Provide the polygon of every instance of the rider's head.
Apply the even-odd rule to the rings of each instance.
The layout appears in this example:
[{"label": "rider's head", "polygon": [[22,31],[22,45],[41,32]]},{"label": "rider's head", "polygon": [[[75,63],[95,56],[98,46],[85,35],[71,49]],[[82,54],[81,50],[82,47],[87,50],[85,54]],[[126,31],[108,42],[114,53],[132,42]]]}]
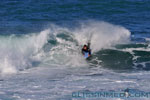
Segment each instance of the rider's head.
[{"label": "rider's head", "polygon": [[83,49],[87,49],[87,45],[85,45],[84,44]]}]

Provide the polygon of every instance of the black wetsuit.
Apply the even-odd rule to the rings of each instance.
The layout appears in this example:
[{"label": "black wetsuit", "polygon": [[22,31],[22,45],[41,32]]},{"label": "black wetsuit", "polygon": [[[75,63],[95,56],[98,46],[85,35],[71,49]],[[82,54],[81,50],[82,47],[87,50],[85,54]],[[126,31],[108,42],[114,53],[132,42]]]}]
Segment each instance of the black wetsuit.
[{"label": "black wetsuit", "polygon": [[82,54],[84,54],[84,52],[88,52],[89,54],[90,55],[91,55],[90,44],[89,42],[87,48],[88,49],[84,49],[84,46],[82,49]]}]

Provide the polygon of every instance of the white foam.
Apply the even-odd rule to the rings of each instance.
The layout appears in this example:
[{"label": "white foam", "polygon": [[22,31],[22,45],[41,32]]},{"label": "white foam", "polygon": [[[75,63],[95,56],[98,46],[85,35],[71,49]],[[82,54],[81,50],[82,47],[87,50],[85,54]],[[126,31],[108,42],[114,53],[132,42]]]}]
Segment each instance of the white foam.
[{"label": "white foam", "polygon": [[78,41],[79,44],[81,45],[86,44],[89,39],[90,39],[91,43],[91,47],[93,52],[99,51],[100,49],[109,47],[117,44],[128,43],[130,38],[130,31],[127,29],[123,27],[117,25],[113,25],[105,22],[100,22],[90,21],[87,23],[85,23],[81,25],[81,28],[76,29],[75,33],[74,31],[75,37]]}]

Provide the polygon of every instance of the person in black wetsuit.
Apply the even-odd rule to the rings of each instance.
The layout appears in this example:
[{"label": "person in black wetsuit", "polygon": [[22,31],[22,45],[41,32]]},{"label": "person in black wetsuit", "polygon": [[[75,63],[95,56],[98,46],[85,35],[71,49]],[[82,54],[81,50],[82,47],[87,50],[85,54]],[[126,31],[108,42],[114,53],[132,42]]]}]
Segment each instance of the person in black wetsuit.
[{"label": "person in black wetsuit", "polygon": [[84,56],[84,52],[88,52],[90,54],[87,56],[91,56],[90,43],[88,43],[88,45],[85,44],[82,49],[82,53]]}]

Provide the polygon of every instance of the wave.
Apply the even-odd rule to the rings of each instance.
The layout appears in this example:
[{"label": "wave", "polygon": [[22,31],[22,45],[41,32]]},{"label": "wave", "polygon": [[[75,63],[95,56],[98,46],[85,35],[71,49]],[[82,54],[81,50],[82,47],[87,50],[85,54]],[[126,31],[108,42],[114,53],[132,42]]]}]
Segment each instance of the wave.
[{"label": "wave", "polygon": [[130,31],[127,29],[121,26],[111,24],[106,22],[94,21],[86,21],[88,22],[84,22],[77,24],[79,25],[73,28],[63,27],[62,27],[52,24],[51,24],[49,28],[43,31],[38,33],[34,33],[23,35],[15,35],[15,34],[8,36],[0,36],[0,46],[1,44],[0,51],[0,72],[3,73],[15,73],[19,71],[38,66],[38,65],[43,64],[59,66],[71,66],[69,67],[75,66],[73,67],[82,66],[87,66],[88,62],[83,58],[81,54],[81,50],[82,46],[88,42],[89,40],[91,43],[92,54],[96,53],[102,49],[111,47],[118,44],[127,43],[130,41]]}]

